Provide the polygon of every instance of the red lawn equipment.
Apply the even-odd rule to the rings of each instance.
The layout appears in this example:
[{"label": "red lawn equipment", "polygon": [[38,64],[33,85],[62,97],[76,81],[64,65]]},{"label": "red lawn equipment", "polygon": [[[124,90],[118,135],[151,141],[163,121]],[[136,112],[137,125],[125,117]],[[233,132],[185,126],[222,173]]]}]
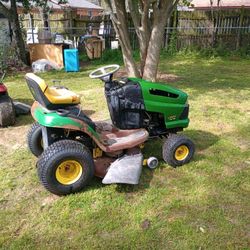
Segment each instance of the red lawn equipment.
[{"label": "red lawn equipment", "polygon": [[6,86],[3,84],[3,80],[5,76],[5,72],[1,77],[0,82],[0,126],[4,127],[12,125],[15,123],[15,110],[14,105],[11,99],[8,94]]}]

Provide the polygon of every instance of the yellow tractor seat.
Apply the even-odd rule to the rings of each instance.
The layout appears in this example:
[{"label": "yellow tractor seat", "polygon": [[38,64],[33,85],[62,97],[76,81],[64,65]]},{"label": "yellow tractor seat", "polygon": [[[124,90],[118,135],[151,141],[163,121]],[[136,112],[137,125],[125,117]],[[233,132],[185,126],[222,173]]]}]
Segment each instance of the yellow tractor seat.
[{"label": "yellow tractor seat", "polygon": [[45,82],[45,81],[36,75],[32,73],[27,73],[25,77],[29,88],[32,94],[36,101],[37,101],[43,106],[44,106],[49,109],[54,109],[63,108],[67,106],[75,105],[80,103],[80,96],[73,92],[63,87],[49,87]]}]

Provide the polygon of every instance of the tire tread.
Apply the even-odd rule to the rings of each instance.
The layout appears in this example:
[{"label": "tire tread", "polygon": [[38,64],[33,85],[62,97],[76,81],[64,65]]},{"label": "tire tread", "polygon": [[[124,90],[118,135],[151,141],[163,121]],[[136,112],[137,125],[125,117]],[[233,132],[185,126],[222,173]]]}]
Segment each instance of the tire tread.
[{"label": "tire tread", "polygon": [[[187,163],[192,159],[195,149],[194,143],[188,138],[186,136],[179,134],[170,134],[166,140],[165,141],[162,147],[162,153],[164,161],[170,165],[170,166],[175,167],[183,165]],[[190,153],[187,158],[182,161],[179,161],[174,158],[174,154],[177,146],[183,144],[189,147]]]},{"label": "tire tread", "polygon": [[27,137],[27,142],[29,150],[33,153],[32,154],[36,156],[36,157],[40,156],[43,150],[42,148],[42,150],[38,149],[36,144],[37,142],[37,138],[34,138],[34,133],[36,133],[38,129],[41,129],[41,125],[37,122],[36,122],[34,123],[33,123],[28,132]]},{"label": "tire tread", "polygon": [[48,163],[51,158],[55,158],[63,152],[70,152],[72,153],[81,155],[90,167],[89,169],[90,171],[88,178],[88,180],[82,185],[80,189],[75,190],[71,190],[70,194],[71,193],[74,193],[79,191],[85,186],[86,186],[94,174],[94,162],[92,157],[87,147],[80,143],[72,140],[61,140],[54,143],[44,150],[44,151],[37,161],[37,166],[38,176],[41,182],[46,189],[51,192],[58,195],[64,195],[69,193],[67,193],[61,192],[61,191],[57,189],[47,181],[46,177],[46,173],[49,167],[50,167]]}]

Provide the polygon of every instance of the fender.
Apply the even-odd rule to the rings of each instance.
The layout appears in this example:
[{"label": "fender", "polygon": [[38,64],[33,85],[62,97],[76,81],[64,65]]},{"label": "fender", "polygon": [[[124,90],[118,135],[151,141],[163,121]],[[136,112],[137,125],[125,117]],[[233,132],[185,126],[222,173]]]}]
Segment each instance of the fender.
[{"label": "fender", "polygon": [[80,120],[75,119],[70,117],[59,115],[57,111],[55,110],[49,110],[42,106],[36,101],[32,105],[31,109],[31,113],[33,118],[41,125],[45,127],[67,129],[78,130],[86,133],[94,139],[99,140],[99,134],[92,128],[87,124]]}]

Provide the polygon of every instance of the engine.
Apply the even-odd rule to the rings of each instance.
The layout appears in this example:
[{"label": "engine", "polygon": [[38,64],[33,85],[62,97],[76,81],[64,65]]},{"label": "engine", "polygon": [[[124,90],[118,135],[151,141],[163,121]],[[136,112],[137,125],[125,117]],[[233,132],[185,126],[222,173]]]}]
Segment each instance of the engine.
[{"label": "engine", "polygon": [[139,83],[128,80],[126,80],[126,84],[121,84],[120,82],[114,81],[105,84],[105,93],[110,114],[113,123],[117,128],[122,129],[132,129],[141,128],[145,126],[144,116],[145,112],[145,107],[142,94],[141,88]]},{"label": "engine", "polygon": [[189,122],[188,113],[189,115],[188,95],[184,92],[168,85],[163,83],[156,83],[137,78],[127,78],[117,81],[113,81],[109,77],[105,82],[105,93],[110,114],[113,124],[120,129],[131,129],[146,128],[151,137],[156,136],[166,135],[169,133],[175,133],[188,126]]}]

